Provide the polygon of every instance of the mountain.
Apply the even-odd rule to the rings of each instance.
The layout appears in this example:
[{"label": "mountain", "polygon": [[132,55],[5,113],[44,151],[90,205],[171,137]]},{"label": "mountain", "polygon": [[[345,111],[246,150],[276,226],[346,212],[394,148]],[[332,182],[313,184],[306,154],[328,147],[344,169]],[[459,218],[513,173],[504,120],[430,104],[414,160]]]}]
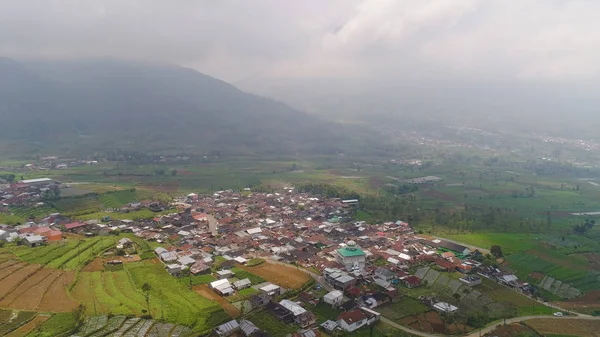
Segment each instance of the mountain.
[{"label": "mountain", "polygon": [[508,134],[521,133],[525,134],[536,133],[565,137],[599,139],[595,125],[600,121],[597,111],[600,104],[600,80],[560,81],[538,81],[508,78],[486,79],[429,78],[425,76],[416,78],[271,78],[257,75],[235,83],[245,91],[274,98],[300,110],[330,120],[390,127],[407,131],[423,128],[436,130],[445,125],[474,127]]},{"label": "mountain", "polygon": [[114,147],[127,147],[142,150],[176,149],[198,151],[224,150],[234,153],[337,153],[351,148],[352,138],[358,136],[354,131],[298,111],[282,103],[246,93],[227,83],[187,68],[169,65],[109,60],[61,61],[18,61],[0,57],[0,140],[72,150],[79,149],[99,150]]}]

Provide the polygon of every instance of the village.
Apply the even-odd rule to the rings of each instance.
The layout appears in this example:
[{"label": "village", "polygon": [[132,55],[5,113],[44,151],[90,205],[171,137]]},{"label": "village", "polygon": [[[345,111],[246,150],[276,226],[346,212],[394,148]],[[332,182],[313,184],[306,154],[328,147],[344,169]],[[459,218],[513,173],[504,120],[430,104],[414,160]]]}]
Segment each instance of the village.
[{"label": "village", "polygon": [[[481,300],[486,296],[473,289],[487,279],[532,297],[535,289],[511,274],[484,263],[484,253],[462,245],[416,233],[408,222],[400,221],[372,224],[355,220],[354,215],[358,200],[324,199],[319,196],[297,192],[290,186],[275,192],[255,192],[248,188],[241,191],[218,191],[209,195],[190,194],[174,200],[171,206],[178,212],[158,215],[152,219],[140,221],[101,219],[78,222],[58,214],[52,214],[35,223],[31,221],[17,226],[0,225],[0,240],[34,247],[65,239],[70,236],[91,237],[124,234],[152,243],[154,256],[174,278],[199,277],[206,274],[215,280],[206,284],[215,297],[230,298],[240,297],[248,301],[239,318],[218,326],[213,333],[219,336],[241,335],[261,336],[260,329],[244,313],[263,308],[279,321],[298,328],[294,336],[319,336],[321,331],[331,335],[340,330],[350,332],[376,323],[393,305],[402,305],[408,294],[438,316],[438,327],[432,331],[444,333],[452,324],[462,321],[465,329],[471,313],[486,310],[496,319],[506,315],[507,308],[492,300]],[[276,283],[255,278],[244,269],[258,264],[293,267],[310,276],[311,281],[296,288],[289,286],[283,278]],[[33,190],[38,194],[50,189],[57,183],[44,179],[17,182],[17,188]],[[117,264],[126,263],[127,259],[138,260],[135,250],[126,250],[134,241],[125,237],[119,240],[116,249],[123,251],[124,258],[108,262]],[[317,304],[330,306],[337,315],[322,322],[311,310]],[[410,294],[417,288],[432,288],[436,291]]]}]

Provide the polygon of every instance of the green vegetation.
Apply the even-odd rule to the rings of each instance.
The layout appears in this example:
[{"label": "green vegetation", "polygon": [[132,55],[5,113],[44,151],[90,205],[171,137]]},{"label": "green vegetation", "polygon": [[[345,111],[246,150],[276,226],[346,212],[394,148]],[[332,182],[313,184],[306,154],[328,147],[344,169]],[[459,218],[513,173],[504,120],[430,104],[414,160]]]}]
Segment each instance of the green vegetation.
[{"label": "green vegetation", "polygon": [[177,279],[180,283],[186,286],[190,286],[190,278],[191,280],[191,285],[207,284],[217,280],[216,278],[209,274],[205,274],[203,275],[190,275],[178,278]]},{"label": "green vegetation", "polygon": [[247,278],[250,280],[253,285],[265,282],[266,280],[260,276],[254,274],[243,269],[236,267],[235,267],[231,269],[235,274],[236,278],[241,280]]},{"label": "green vegetation", "polygon": [[426,312],[430,310],[429,308],[419,301],[413,298],[409,297],[405,297],[394,303],[390,304],[383,307],[379,310],[382,315],[394,321],[398,321],[402,318],[413,315]]},{"label": "green vegetation", "polygon": [[9,322],[5,322],[4,324],[0,325],[0,335],[3,336],[25,324],[34,318],[35,318],[36,314],[35,312],[19,311],[16,317]]},{"label": "green vegetation", "polygon": [[262,310],[251,314],[248,318],[251,321],[260,329],[264,331],[268,331],[273,337],[284,337],[295,332],[299,327],[293,323],[289,325],[284,323],[269,313],[265,310]]},{"label": "green vegetation", "polygon": [[30,337],[53,337],[61,335],[74,330],[80,323],[81,316],[79,315],[79,311],[75,311],[71,313],[58,313],[53,315],[46,321],[40,326],[31,332],[26,336]]},{"label": "green vegetation", "polygon": [[231,303],[234,303],[243,300],[251,298],[251,297],[256,294],[260,292],[259,291],[253,288],[248,288],[240,290],[236,295],[226,297],[226,300]]},{"label": "green vegetation", "polygon": [[247,261],[246,266],[248,267],[252,267],[257,266],[265,262],[265,260],[261,258],[254,258]]},{"label": "green vegetation", "polygon": [[223,309],[215,302],[209,300],[202,297],[190,290],[175,278],[169,275],[161,265],[143,262],[127,263],[124,268],[131,276],[136,288],[141,289],[144,283],[149,284],[151,288],[149,292],[151,305],[153,303],[161,308],[159,317],[163,317],[168,321],[186,325],[192,327],[196,330],[201,331],[210,327],[209,321],[212,316],[222,316]]}]

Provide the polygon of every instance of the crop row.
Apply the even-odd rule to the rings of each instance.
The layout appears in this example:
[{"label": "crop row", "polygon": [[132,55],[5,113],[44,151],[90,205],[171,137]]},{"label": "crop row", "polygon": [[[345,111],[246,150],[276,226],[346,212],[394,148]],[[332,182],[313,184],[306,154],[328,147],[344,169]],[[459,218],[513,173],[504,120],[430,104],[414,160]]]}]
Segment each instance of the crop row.
[{"label": "crop row", "polygon": [[162,304],[162,314],[168,321],[177,322],[185,325],[192,326],[199,330],[207,328],[206,322],[214,312],[223,310],[217,303],[200,296],[186,287],[168,274],[160,265],[138,262],[126,264],[126,269],[131,275],[138,289],[140,289],[144,283],[148,283],[151,287],[151,297]]},{"label": "crop row", "polygon": [[0,336],[3,336],[25,324],[31,320],[36,316],[35,312],[20,311],[14,319],[10,320],[10,319],[1,325],[0,326]]}]

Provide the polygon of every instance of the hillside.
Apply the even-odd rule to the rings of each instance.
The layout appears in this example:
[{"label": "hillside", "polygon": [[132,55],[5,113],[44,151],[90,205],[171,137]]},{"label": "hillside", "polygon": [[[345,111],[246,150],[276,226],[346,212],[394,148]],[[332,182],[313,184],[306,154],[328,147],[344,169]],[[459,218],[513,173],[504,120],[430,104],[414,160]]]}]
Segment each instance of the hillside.
[{"label": "hillside", "polygon": [[187,68],[158,64],[143,64],[120,61],[17,61],[0,58],[0,141],[27,144],[31,147],[50,147],[68,151],[89,150],[104,150],[108,148],[131,148],[137,150],[152,150],[173,149],[200,152],[219,150],[234,153],[336,153],[343,150],[340,144],[348,145],[350,131],[293,109],[284,104],[244,92],[229,84]]}]

